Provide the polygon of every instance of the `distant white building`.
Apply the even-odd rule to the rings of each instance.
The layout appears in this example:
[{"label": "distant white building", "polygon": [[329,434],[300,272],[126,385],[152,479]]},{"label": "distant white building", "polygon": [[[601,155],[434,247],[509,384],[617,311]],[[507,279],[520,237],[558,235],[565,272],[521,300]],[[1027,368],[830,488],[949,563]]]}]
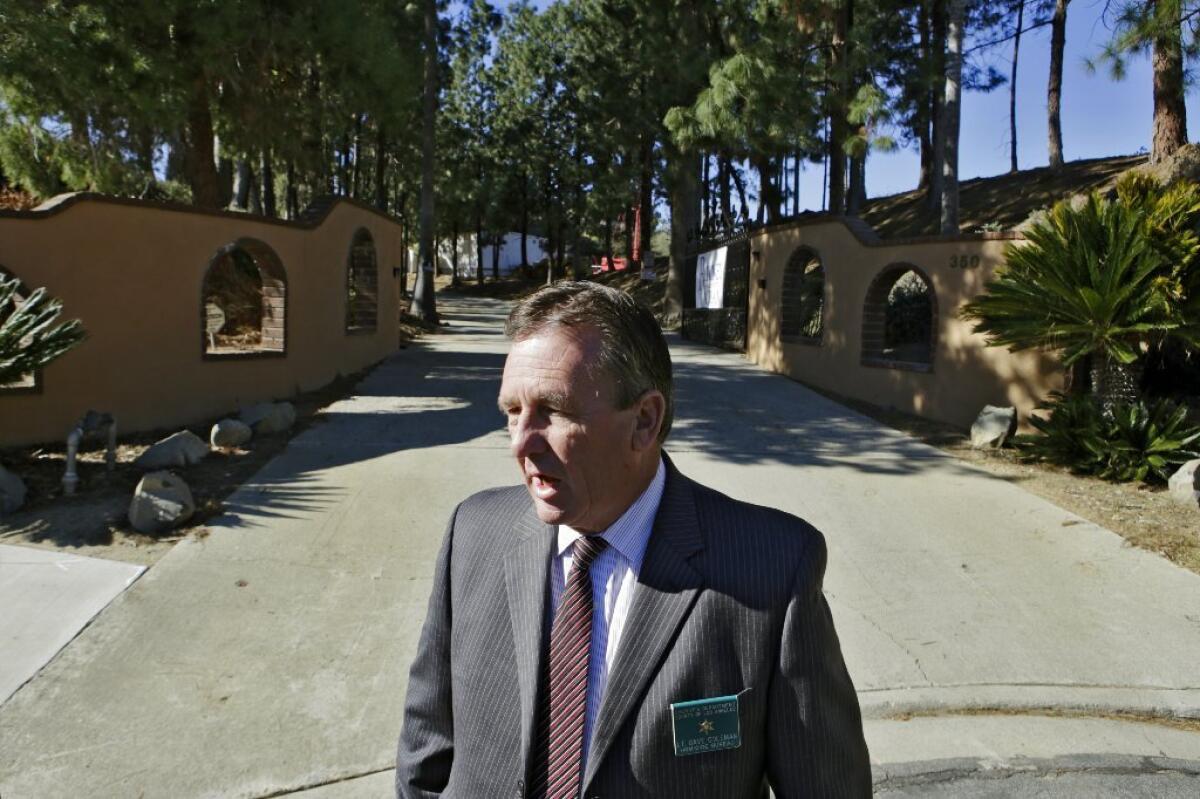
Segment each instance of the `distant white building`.
[{"label": "distant white building", "polygon": [[[505,276],[521,265],[521,236],[519,232],[511,232],[506,234],[503,241],[499,246],[499,262],[498,267],[501,274]],[[536,264],[550,256],[543,248],[549,243],[544,239],[531,235],[527,237],[526,246],[529,265]],[[493,251],[497,248],[492,245],[488,245],[483,248],[485,275],[489,275],[492,267]]]},{"label": "distant white building", "polygon": [[[475,233],[468,233],[459,236],[457,259],[459,277],[464,280],[477,276],[477,255]],[[499,259],[498,268],[501,275],[506,276],[521,265],[521,236],[519,232],[506,233],[503,241],[499,246]],[[437,270],[439,274],[450,274],[455,259],[451,240],[438,240]],[[532,266],[550,256],[544,248],[548,244],[545,239],[529,235],[526,242],[528,261]],[[486,244],[483,249],[483,263],[484,275],[489,278],[492,274],[493,252],[497,247]],[[415,246],[410,249],[410,263],[415,268],[419,261],[419,250]]]}]

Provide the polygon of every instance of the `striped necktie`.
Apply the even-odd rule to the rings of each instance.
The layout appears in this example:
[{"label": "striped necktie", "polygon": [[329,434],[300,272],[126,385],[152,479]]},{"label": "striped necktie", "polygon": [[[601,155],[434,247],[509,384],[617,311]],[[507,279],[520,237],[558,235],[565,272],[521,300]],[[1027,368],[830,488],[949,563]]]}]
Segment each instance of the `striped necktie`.
[{"label": "striped necktie", "polygon": [[539,714],[539,757],[533,777],[534,789],[530,794],[537,799],[576,799],[581,787],[584,746],[583,736],[588,690],[588,678],[593,610],[593,592],[590,567],[608,543],[598,536],[583,536],[575,541],[571,569],[553,622]]}]

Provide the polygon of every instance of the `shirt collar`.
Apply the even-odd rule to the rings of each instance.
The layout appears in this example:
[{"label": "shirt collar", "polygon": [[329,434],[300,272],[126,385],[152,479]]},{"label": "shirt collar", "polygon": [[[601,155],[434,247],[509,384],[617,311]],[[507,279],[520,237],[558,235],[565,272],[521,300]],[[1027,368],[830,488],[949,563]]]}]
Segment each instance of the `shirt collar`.
[{"label": "shirt collar", "polygon": [[[664,461],[660,458],[656,472],[650,484],[617,521],[601,534],[611,548],[617,551],[628,563],[635,574],[639,573],[642,561],[664,489],[666,473]],[[557,535],[557,554],[562,557],[582,534],[566,525],[559,525]]]}]

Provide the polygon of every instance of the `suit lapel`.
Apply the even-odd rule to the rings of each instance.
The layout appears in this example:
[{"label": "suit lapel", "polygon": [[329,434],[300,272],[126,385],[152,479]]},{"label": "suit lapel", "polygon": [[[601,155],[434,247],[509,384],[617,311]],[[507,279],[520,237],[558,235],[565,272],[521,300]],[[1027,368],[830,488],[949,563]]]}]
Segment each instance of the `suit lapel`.
[{"label": "suit lapel", "polygon": [[702,575],[687,561],[704,547],[698,524],[690,480],[681,476],[666,455],[667,480],[619,644],[617,656],[607,680],[604,694],[594,726],[583,784],[587,789],[624,722],[653,678],[703,584]]},{"label": "suit lapel", "polygon": [[540,522],[531,505],[516,526],[515,531],[519,539],[504,557],[506,587],[513,634],[520,702],[522,767],[527,770],[534,731],[540,661],[548,592],[548,564],[554,541],[554,528]]}]

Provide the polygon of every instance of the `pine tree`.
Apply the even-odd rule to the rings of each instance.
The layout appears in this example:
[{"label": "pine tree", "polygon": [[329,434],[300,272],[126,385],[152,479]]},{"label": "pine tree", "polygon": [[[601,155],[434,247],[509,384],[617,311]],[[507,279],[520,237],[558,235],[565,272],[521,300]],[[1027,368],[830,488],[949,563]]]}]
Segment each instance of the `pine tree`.
[{"label": "pine tree", "polygon": [[434,183],[436,151],[436,124],[438,85],[438,12],[436,0],[424,0],[423,9],[424,37],[424,67],[422,113],[422,157],[420,203],[419,264],[410,313],[426,321],[436,322],[437,316],[434,288],[435,264],[434,240],[435,212]]},{"label": "pine tree", "polygon": [[1174,152],[1187,143],[1185,93],[1186,62],[1200,54],[1200,45],[1194,35],[1184,36],[1185,22],[1191,35],[1195,19],[1200,15],[1200,3],[1195,0],[1124,0],[1114,5],[1113,37],[1101,52],[1101,60],[1109,62],[1114,79],[1123,79],[1125,75],[1125,60],[1130,55],[1151,54],[1153,81],[1153,125],[1150,161],[1158,162],[1170,157]]}]

